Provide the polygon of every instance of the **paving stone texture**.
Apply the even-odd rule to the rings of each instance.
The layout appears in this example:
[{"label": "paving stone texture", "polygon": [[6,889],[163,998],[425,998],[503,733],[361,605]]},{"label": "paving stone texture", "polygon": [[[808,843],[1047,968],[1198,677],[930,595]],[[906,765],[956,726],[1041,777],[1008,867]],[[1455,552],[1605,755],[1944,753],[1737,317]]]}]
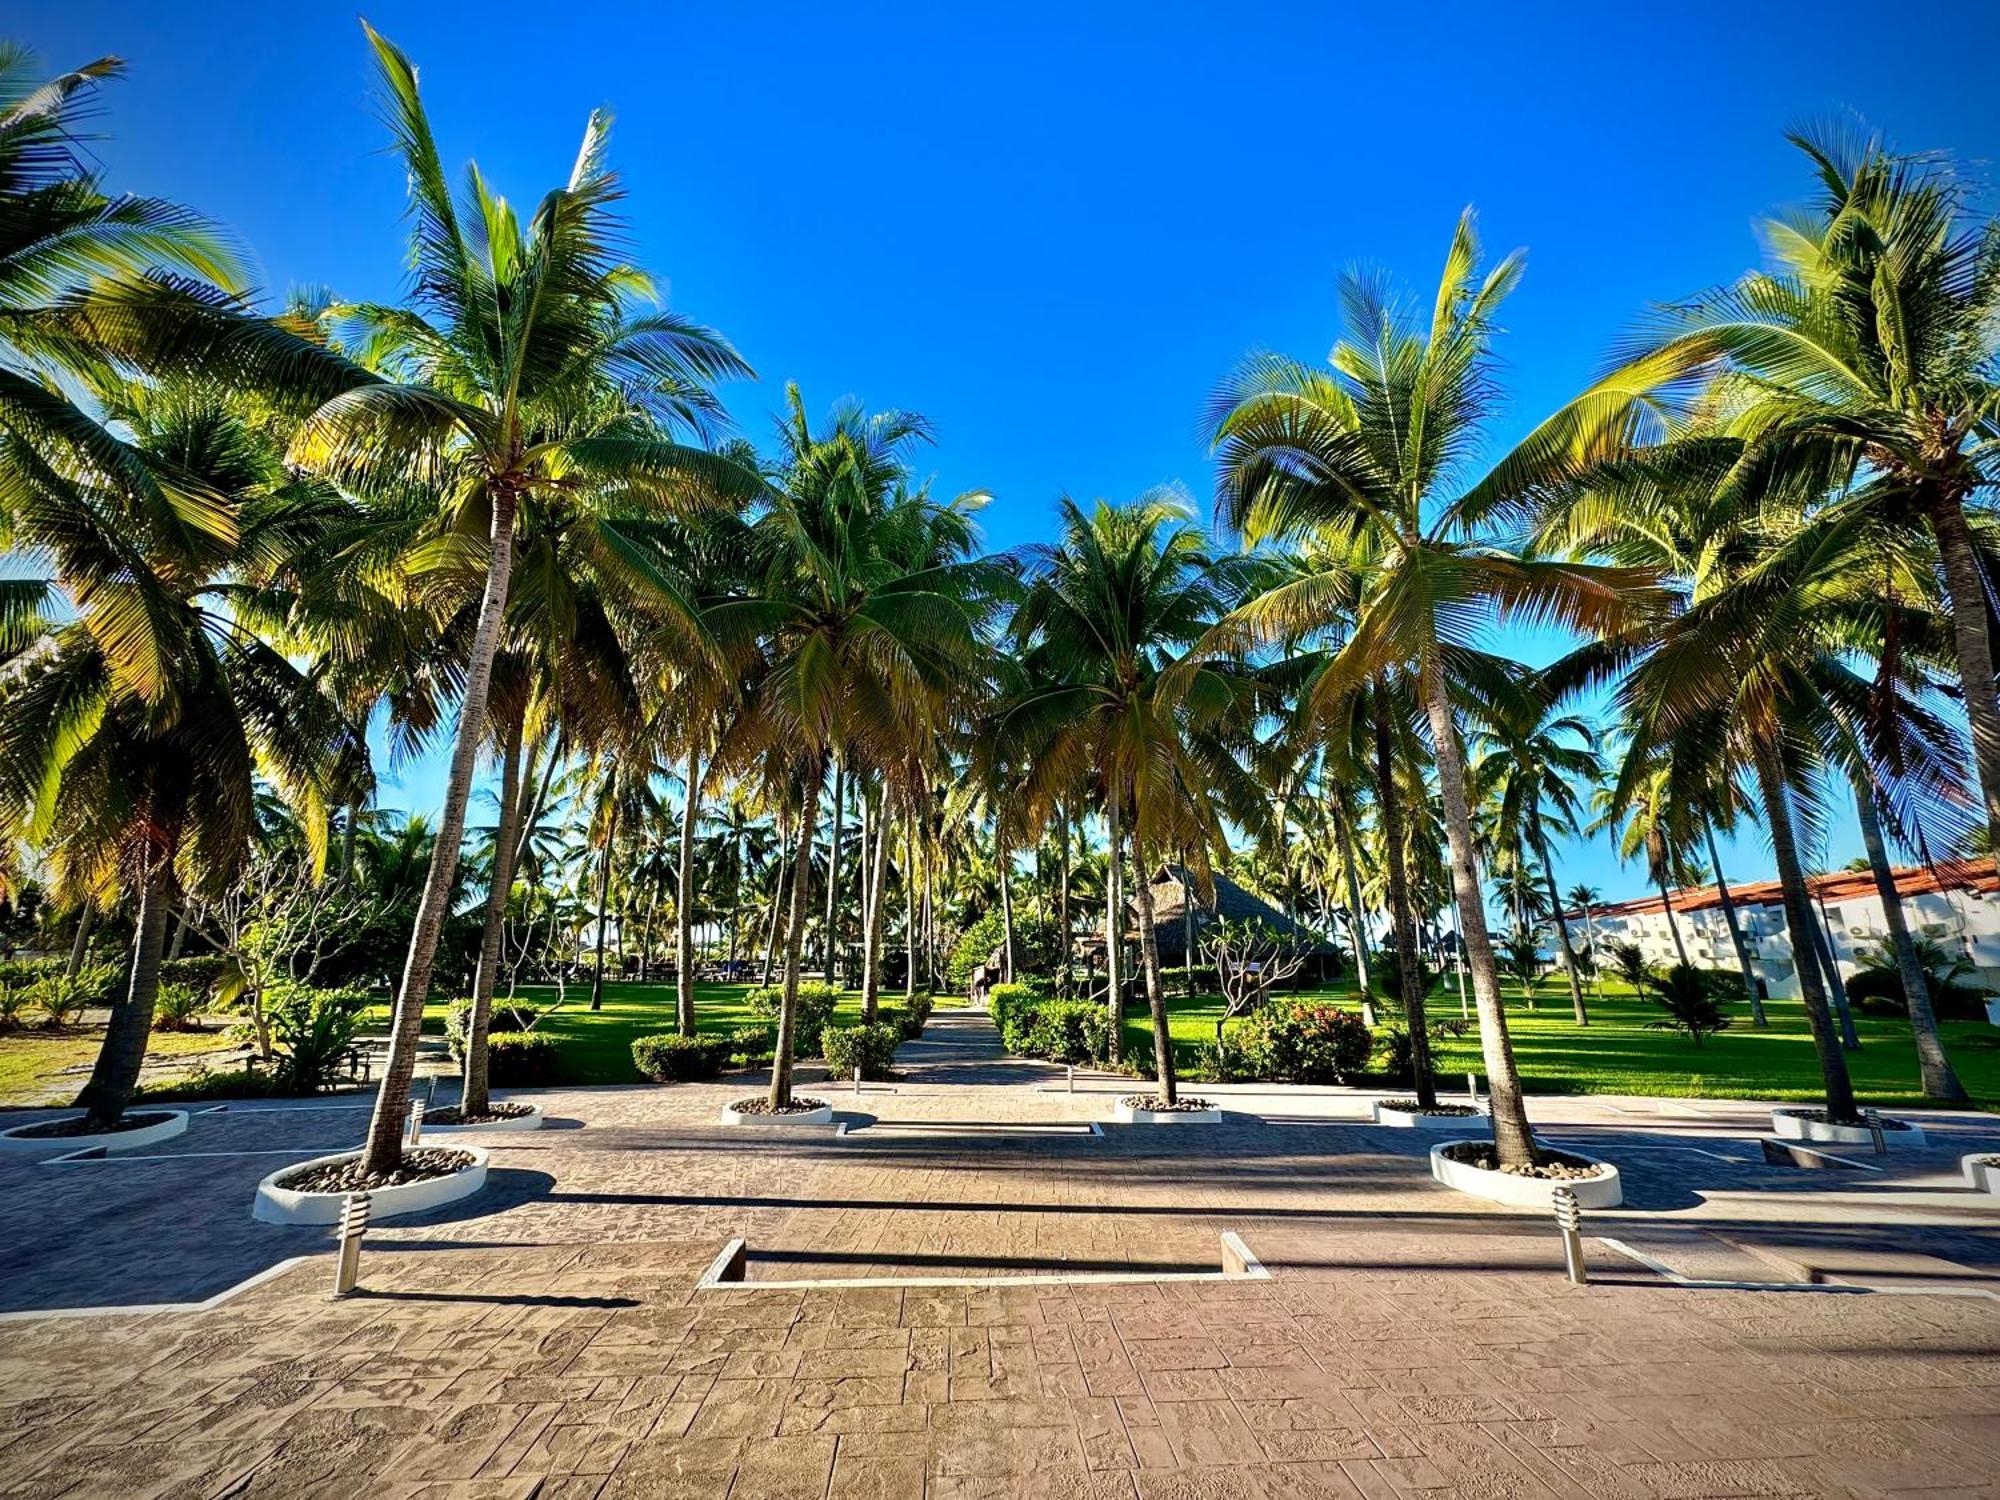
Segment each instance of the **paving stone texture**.
[{"label": "paving stone texture", "polygon": [[[490,1136],[492,1183],[479,1198],[370,1231],[360,1296],[331,1302],[328,1232],[251,1223],[253,1184],[280,1163],[353,1143],[366,1117],[350,1103],[201,1114],[184,1137],[118,1160],[0,1159],[0,1307],[0,1482],[0,1500],[18,1496],[859,1497],[1342,1497],[2000,1495],[2000,1212],[1956,1178],[1957,1155],[2000,1145],[2000,1120],[1923,1115],[1938,1144],[1840,1172],[1767,1166],[1753,1143],[1769,1116],[1748,1103],[1536,1100],[1543,1134],[1621,1163],[1629,1205],[1588,1218],[1590,1286],[1569,1285],[1546,1217],[1487,1205],[1430,1183],[1424,1136],[1364,1125],[1370,1095],[1344,1090],[1209,1089],[1230,1112],[1219,1128],[1090,1126],[1130,1084],[1003,1058],[982,1016],[947,1012],[901,1054],[895,1084],[803,1086],[833,1100],[847,1126],[768,1138],[714,1126],[715,1110],[753,1083],[540,1092],[550,1129]],[[1146,1280],[1219,1268],[1222,1231],[1241,1234],[1271,1279]],[[1852,1281],[1949,1291],[1882,1294],[1791,1285],[1815,1256]],[[744,1284],[696,1290],[704,1267],[737,1234],[750,1244]],[[1769,1283],[1764,1290],[1685,1286],[1616,1251],[1609,1238],[1693,1279]],[[294,1255],[301,1263],[198,1312],[145,1308],[213,1297]],[[893,1287],[771,1285],[894,1277]],[[1139,1280],[1049,1282],[1051,1273]]]}]

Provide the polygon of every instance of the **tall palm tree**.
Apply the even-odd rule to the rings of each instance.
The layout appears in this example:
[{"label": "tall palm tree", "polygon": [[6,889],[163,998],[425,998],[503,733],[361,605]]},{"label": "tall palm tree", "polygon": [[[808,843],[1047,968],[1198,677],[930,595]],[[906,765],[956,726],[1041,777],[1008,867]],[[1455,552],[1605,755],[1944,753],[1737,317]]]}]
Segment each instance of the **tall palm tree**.
[{"label": "tall palm tree", "polygon": [[[1158,492],[1123,507],[1101,503],[1088,512],[1067,497],[1059,503],[1059,539],[1022,551],[1030,586],[1012,626],[1028,659],[1027,686],[1004,704],[996,719],[998,734],[1027,773],[1021,797],[1031,837],[1085,788],[1102,802],[1114,871],[1127,843],[1131,853],[1132,899],[1152,1027],[1159,1096],[1171,1104],[1177,1097],[1152,895],[1155,856],[1185,850],[1197,885],[1208,876],[1208,851],[1223,846],[1216,805],[1229,799],[1235,769],[1216,733],[1242,711],[1244,686],[1228,669],[1194,649],[1238,600],[1256,572],[1245,560],[1211,554],[1178,497]],[[1113,978],[1109,1004],[1118,1011],[1116,894],[1106,937]]]},{"label": "tall palm tree", "polygon": [[[1310,537],[1371,555],[1377,565],[1350,639],[1322,691],[1336,695],[1389,671],[1407,671],[1414,679],[1435,754],[1459,925],[1477,995],[1497,1154],[1503,1166],[1529,1165],[1537,1159],[1508,1033],[1477,865],[1464,752],[1450,690],[1453,658],[1468,650],[1479,620],[1491,610],[1599,634],[1620,629],[1652,603],[1644,574],[1506,553],[1485,541],[1487,528],[1651,431],[1654,407],[1635,397],[1636,376],[1594,386],[1550,417],[1482,474],[1471,470],[1472,454],[1497,400],[1491,347],[1496,312],[1521,275],[1522,258],[1512,254],[1482,277],[1472,214],[1461,217],[1425,322],[1369,276],[1349,275],[1341,288],[1350,335],[1335,346],[1328,371],[1273,357],[1257,358],[1217,394],[1208,427],[1220,457],[1218,508],[1224,520],[1252,541],[1273,543]],[[1255,607],[1272,637],[1309,628],[1329,607],[1327,587],[1308,576],[1271,592]]]},{"label": "tall palm tree", "polygon": [[1940,158],[1895,156],[1878,140],[1824,127],[1788,137],[1808,159],[1818,184],[1817,201],[1761,225],[1771,266],[1668,310],[1635,350],[1629,371],[1644,383],[1704,372],[1715,379],[1709,403],[1721,435],[1741,440],[1743,451],[1723,482],[1728,496],[1755,501],[1803,473],[1818,487],[1851,478],[1841,503],[1896,529],[1923,528],[1936,546],[1989,832],[2000,850],[2000,720],[1987,593],[1973,522],[1999,477],[2000,234],[1968,213],[1968,189]]}]

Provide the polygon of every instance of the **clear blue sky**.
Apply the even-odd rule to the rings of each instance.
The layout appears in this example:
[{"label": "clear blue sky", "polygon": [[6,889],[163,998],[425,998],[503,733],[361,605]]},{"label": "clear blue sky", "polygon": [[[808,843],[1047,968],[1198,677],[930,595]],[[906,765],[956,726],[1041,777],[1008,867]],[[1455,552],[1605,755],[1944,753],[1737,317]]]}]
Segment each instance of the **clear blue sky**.
[{"label": "clear blue sky", "polygon": [[[448,164],[476,155],[492,183],[527,204],[566,173],[588,110],[611,106],[635,257],[670,281],[673,305],[726,331],[763,377],[729,394],[743,428],[761,440],[785,379],[797,379],[816,411],[842,395],[924,411],[942,431],[934,467],[941,490],[989,489],[988,541],[1004,547],[1042,534],[1057,494],[1119,497],[1178,480],[1205,501],[1210,473],[1194,433],[1203,398],[1238,358],[1260,346],[1316,358],[1335,335],[1334,276],[1363,261],[1429,286],[1457,211],[1476,203],[1490,251],[1530,248],[1529,277],[1508,310],[1512,431],[1575,390],[1646,302],[1687,294],[1753,262],[1752,218],[1809,190],[1782,130],[1804,117],[1856,114],[1907,149],[1949,149],[1983,166],[2000,144],[2000,5],[1702,2],[1672,6],[1151,4],[1127,6],[519,5],[481,7],[378,3],[364,13],[415,57]],[[0,23],[61,67],[115,51],[133,74],[108,92],[99,152],[113,183],[187,201],[238,230],[273,294],[304,283],[387,300],[401,287],[401,178],[371,112],[367,53],[351,6],[218,3],[203,7],[41,1]],[[1563,873],[1627,895],[1644,883],[1603,847],[1570,851]],[[390,805],[434,804],[438,767],[406,766]],[[1733,877],[1767,874],[1769,854],[1755,833],[1733,854]],[[1844,862],[1859,841],[1842,828],[1831,853]]]}]

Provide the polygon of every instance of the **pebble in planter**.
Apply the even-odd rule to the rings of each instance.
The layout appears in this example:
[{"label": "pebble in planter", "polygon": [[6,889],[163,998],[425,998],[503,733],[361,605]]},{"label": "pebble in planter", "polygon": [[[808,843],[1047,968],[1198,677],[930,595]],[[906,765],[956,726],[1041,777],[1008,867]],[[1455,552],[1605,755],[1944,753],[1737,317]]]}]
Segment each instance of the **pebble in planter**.
[{"label": "pebble in planter", "polygon": [[1156,1094],[1135,1095],[1121,1097],[1115,1105],[1114,1119],[1121,1123],[1139,1123],[1185,1125],[1220,1123],[1222,1117],[1221,1108],[1205,1098],[1181,1097],[1170,1106]]},{"label": "pebble in planter", "polygon": [[480,1131],[527,1131],[541,1128],[544,1118],[541,1104],[513,1101],[494,1101],[486,1113],[470,1121],[462,1120],[455,1106],[425,1113],[423,1129],[425,1135],[438,1134],[452,1135]]},{"label": "pebble in planter", "polygon": [[824,1126],[832,1123],[832,1107],[827,1101],[801,1095],[794,1097],[789,1108],[773,1110],[764,1096],[738,1100],[723,1107],[720,1114],[721,1122],[726,1125],[768,1129],[783,1129],[796,1126]]},{"label": "pebble in planter", "polygon": [[1373,1121],[1378,1126],[1426,1130],[1461,1130],[1478,1128],[1489,1112],[1484,1108],[1466,1104],[1441,1104],[1426,1110],[1413,1099],[1377,1100],[1373,1106]]},{"label": "pebble in planter", "polygon": [[467,1145],[406,1151],[397,1181],[364,1184],[353,1179],[360,1151],[343,1152],[283,1167],[265,1177],[258,1185],[252,1217],[261,1222],[293,1225],[338,1223],[348,1193],[363,1189],[370,1194],[370,1218],[379,1219],[420,1212],[468,1197],[484,1188],[489,1157],[486,1149]]},{"label": "pebble in planter", "polygon": [[65,1152],[99,1148],[112,1152],[131,1150],[184,1134],[188,1126],[188,1113],[182,1110],[131,1111],[121,1122],[122,1129],[110,1132],[87,1132],[80,1128],[86,1116],[76,1116],[19,1126],[0,1133],[0,1150],[56,1149]]},{"label": "pebble in planter", "polygon": [[1433,1178],[1446,1186],[1500,1203],[1545,1209],[1552,1206],[1557,1186],[1570,1187],[1580,1208],[1612,1208],[1622,1204],[1622,1186],[1616,1166],[1573,1152],[1542,1149],[1543,1164],[1534,1172],[1500,1170],[1490,1142],[1482,1141],[1439,1142],[1429,1150]]}]

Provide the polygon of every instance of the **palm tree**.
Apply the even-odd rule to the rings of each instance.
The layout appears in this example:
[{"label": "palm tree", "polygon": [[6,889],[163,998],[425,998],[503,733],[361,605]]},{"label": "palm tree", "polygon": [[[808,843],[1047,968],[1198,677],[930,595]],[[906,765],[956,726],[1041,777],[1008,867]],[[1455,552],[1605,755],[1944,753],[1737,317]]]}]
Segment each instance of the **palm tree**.
[{"label": "palm tree", "polygon": [[1186,850],[1197,886],[1208,876],[1208,851],[1223,845],[1216,807],[1233,782],[1218,728],[1239,714],[1244,686],[1230,670],[1194,649],[1236,602],[1255,573],[1241,560],[1211,555],[1177,496],[1156,492],[1123,507],[1101,502],[1089,512],[1066,497],[1059,504],[1059,538],[1022,550],[1030,588],[1013,621],[1027,684],[1001,706],[995,726],[1011,757],[1028,768],[1021,799],[1031,838],[1081,793],[1099,798],[1106,818],[1113,875],[1106,920],[1112,1013],[1119,1015],[1117,866],[1129,842],[1132,876],[1131,898],[1152,1025],[1159,1097],[1171,1104],[1177,1097],[1152,895],[1156,852]]},{"label": "palm tree", "polygon": [[1774,217],[1761,227],[1773,265],[1669,310],[1635,353],[1629,372],[1648,384],[1698,372],[1715,377],[1710,402],[1720,435],[1741,440],[1744,450],[1724,481],[1725,495],[1751,502],[1805,474],[1817,485],[1853,479],[1840,503],[1898,531],[1922,526],[1936,546],[1989,833],[2000,836],[2000,713],[1983,568],[1968,506],[1980,504],[1996,481],[1996,352],[2000,352],[2000,236],[1967,214],[1967,189],[1937,157],[1897,157],[1877,140],[1823,128],[1788,137],[1810,161],[1820,192],[1812,207]]},{"label": "palm tree", "polygon": [[[1209,430],[1221,456],[1218,507],[1225,522],[1259,543],[1311,537],[1372,556],[1377,564],[1350,639],[1322,690],[1336,696],[1393,669],[1411,673],[1432,739],[1461,933],[1478,1000],[1497,1154],[1502,1166],[1527,1166],[1537,1159],[1508,1034],[1478,871],[1463,749],[1450,684],[1473,622],[1489,608],[1598,634],[1623,628],[1652,603],[1643,574],[1505,553],[1483,541],[1483,529],[1648,432],[1653,407],[1635,397],[1633,374],[1592,388],[1550,417],[1482,475],[1469,472],[1470,452],[1496,402],[1491,346],[1495,313],[1522,273],[1515,254],[1480,278],[1478,240],[1469,210],[1460,220],[1423,332],[1412,332],[1413,315],[1372,278],[1350,274],[1342,288],[1351,336],[1335,346],[1330,372],[1269,356],[1253,360],[1215,399]],[[1288,582],[1254,606],[1272,638],[1310,628],[1329,608],[1327,586],[1309,578]]]}]

